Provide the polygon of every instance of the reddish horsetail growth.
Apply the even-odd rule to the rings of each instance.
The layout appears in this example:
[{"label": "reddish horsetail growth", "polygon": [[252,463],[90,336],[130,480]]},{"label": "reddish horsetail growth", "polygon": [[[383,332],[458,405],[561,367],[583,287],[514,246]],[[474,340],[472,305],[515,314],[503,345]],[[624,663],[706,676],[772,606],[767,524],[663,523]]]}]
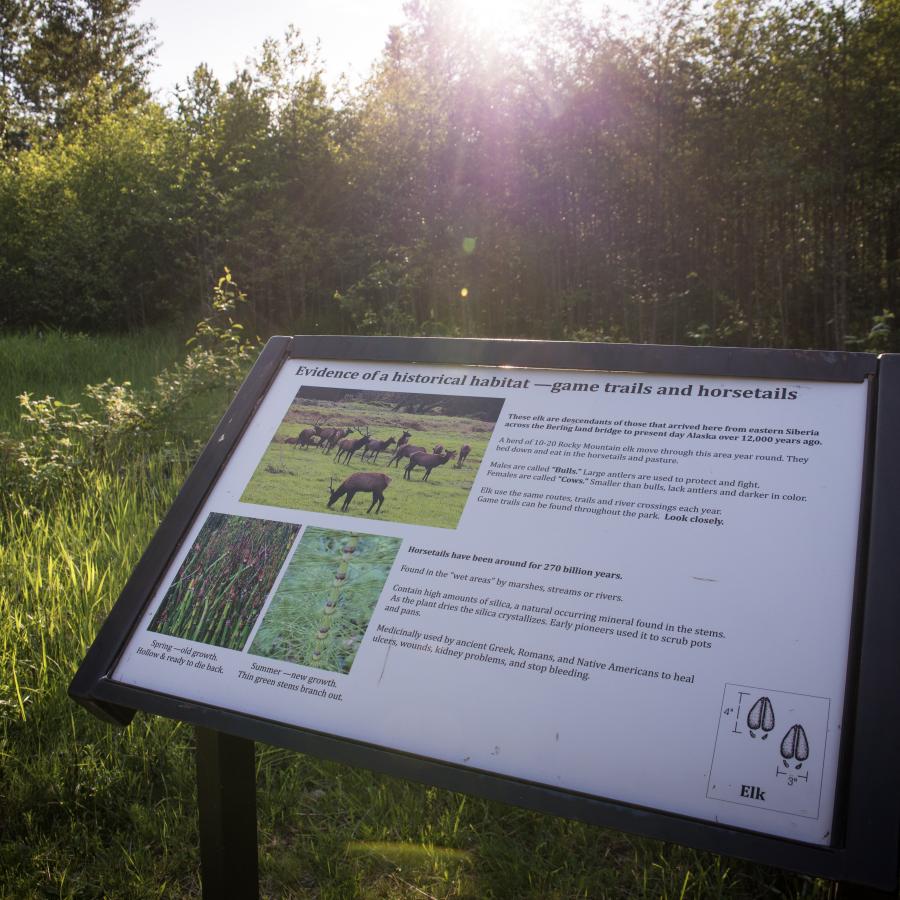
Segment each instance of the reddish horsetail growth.
[{"label": "reddish horsetail growth", "polygon": [[349,672],[401,543],[397,538],[308,527],[302,537],[250,648],[251,653],[342,673]]},{"label": "reddish horsetail growth", "polygon": [[299,529],[296,525],[212,512],[205,522],[149,626],[151,631],[233,649],[241,649],[247,640],[271,588]]}]

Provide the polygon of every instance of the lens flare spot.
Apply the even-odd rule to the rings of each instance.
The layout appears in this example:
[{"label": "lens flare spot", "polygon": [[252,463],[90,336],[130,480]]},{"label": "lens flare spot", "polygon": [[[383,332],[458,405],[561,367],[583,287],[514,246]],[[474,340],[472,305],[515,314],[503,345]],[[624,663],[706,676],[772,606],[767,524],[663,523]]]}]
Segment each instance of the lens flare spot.
[{"label": "lens flare spot", "polygon": [[468,297],[469,292],[467,287],[463,287],[460,291],[460,297],[464,299]]},{"label": "lens flare spot", "polygon": [[466,254],[471,254],[475,251],[477,243],[477,238],[473,237],[466,237],[463,239],[462,246],[463,252]]}]

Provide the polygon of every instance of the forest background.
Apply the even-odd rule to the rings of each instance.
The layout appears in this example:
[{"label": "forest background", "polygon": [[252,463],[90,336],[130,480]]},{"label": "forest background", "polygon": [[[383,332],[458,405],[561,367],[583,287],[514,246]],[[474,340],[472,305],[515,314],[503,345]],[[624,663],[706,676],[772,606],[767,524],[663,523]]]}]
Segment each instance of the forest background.
[{"label": "forest background", "polygon": [[[153,32],[133,22],[137,0],[0,0],[0,678],[0,898],[198,896],[192,729],[172,720],[140,716],[124,731],[100,723],[69,701],[65,688],[258,349],[255,334],[325,332],[502,336],[877,350],[900,349],[896,329],[900,198],[900,1],[724,0],[701,9],[681,0],[658,0],[639,32],[588,22],[570,0],[549,4],[517,46],[487,42],[455,14],[452,0],[412,1],[365,83],[329,89],[314,48],[295,32],[264,44],[257,58],[223,84],[201,65],[165,107],[149,94]],[[447,792],[259,745],[257,759],[262,895],[280,897],[749,898],[823,900],[833,894],[825,882]]]},{"label": "forest background", "polygon": [[0,328],[119,330],[197,319],[212,284],[227,264],[251,299],[250,323],[258,333],[342,332],[581,338],[646,342],[855,349],[893,347],[890,328],[900,274],[900,5],[897,1],[723,0],[700,8],[686,0],[657,0],[640,32],[586,20],[573,0],[547,4],[516,44],[492,42],[468,25],[451,2],[415,0],[389,34],[370,78],[357,87],[328,88],[314,47],[295,31],[264,44],[256,59],[222,84],[201,64],[163,107],[146,90],[153,51],[152,30],[132,22],[137,0],[0,0]]}]

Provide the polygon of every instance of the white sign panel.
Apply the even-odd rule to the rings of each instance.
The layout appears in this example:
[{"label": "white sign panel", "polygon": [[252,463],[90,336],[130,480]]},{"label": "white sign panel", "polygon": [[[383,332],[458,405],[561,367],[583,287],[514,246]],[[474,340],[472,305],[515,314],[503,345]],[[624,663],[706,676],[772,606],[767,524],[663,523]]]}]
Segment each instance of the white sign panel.
[{"label": "white sign panel", "polygon": [[114,680],[273,720],[552,786],[815,844],[830,844],[843,711],[861,489],[867,385],[857,384],[293,360],[283,365],[112,673]]}]

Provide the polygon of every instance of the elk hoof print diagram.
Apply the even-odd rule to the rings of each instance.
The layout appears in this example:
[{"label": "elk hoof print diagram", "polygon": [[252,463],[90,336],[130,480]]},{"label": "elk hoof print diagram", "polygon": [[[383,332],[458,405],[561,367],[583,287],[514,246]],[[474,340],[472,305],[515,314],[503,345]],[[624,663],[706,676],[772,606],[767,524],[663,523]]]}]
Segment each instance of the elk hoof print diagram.
[{"label": "elk hoof print diagram", "polygon": [[762,731],[761,740],[766,740],[769,733],[775,728],[775,720],[773,706],[768,696],[761,696],[751,707],[747,716],[747,724],[751,738],[757,738],[756,732]]},{"label": "elk hoof print diagram", "polygon": [[796,760],[795,768],[799,770],[810,755],[808,738],[805,730],[801,724],[795,724],[788,731],[782,740],[780,750],[783,764],[786,769],[790,767],[789,760]]},{"label": "elk hoof print diagram", "polygon": [[706,794],[708,799],[754,807],[775,813],[818,819],[820,795],[826,756],[831,702],[829,698],[756,686],[726,684],[723,692]]}]

